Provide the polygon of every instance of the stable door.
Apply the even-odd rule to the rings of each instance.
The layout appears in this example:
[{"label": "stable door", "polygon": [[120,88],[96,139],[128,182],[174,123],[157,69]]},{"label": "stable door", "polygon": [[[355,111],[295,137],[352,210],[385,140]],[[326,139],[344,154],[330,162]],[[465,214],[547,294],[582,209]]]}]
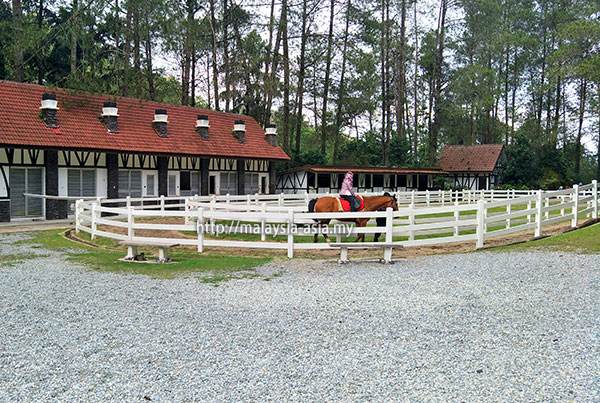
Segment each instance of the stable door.
[{"label": "stable door", "polygon": [[11,210],[11,217],[38,217],[43,215],[43,206],[42,199],[37,197],[25,196],[24,193],[40,195],[44,194],[43,172],[43,168],[20,168],[10,167],[10,178],[9,182],[10,188]]}]

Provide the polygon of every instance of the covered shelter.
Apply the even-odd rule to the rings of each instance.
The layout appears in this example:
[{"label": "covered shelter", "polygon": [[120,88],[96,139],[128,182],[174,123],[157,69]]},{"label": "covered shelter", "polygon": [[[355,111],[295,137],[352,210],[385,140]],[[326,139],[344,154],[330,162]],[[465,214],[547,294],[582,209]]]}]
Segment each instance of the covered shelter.
[{"label": "covered shelter", "polygon": [[349,171],[354,172],[354,188],[357,193],[368,192],[402,191],[411,190],[428,190],[434,188],[434,176],[446,174],[438,169],[421,169],[386,167],[329,166],[304,165],[277,173],[277,183],[276,187],[278,192],[298,194],[307,193],[334,193],[339,192],[345,174]]}]

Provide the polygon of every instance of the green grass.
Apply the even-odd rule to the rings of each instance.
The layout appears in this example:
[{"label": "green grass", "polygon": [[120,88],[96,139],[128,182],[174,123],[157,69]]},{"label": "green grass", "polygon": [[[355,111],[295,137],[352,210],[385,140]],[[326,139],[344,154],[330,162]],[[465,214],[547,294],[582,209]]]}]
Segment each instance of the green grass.
[{"label": "green grass", "polygon": [[600,253],[600,223],[588,227],[569,232],[559,235],[530,242],[520,244],[505,246],[489,249],[495,251],[518,251],[535,249],[544,250],[552,250],[596,254]]},{"label": "green grass", "polygon": [[[190,277],[191,276],[198,277],[203,281],[214,283],[231,279],[256,275],[254,268],[269,262],[273,259],[266,257],[254,257],[232,256],[217,254],[199,254],[184,248],[176,248],[174,252],[170,254],[173,261],[178,263],[168,264],[156,264],[133,262],[125,262],[117,260],[125,257],[125,250],[108,250],[78,243],[65,238],[61,235],[64,230],[47,230],[33,233],[33,238],[20,242],[35,244],[45,248],[64,251],[72,262],[82,264],[91,269],[99,271],[107,271],[120,273],[143,274],[153,278],[171,279],[182,276]],[[93,241],[113,246],[115,241],[98,238]],[[142,248],[142,251],[154,252],[152,248]],[[152,258],[147,252],[146,257]]]},{"label": "green grass", "polygon": [[21,253],[19,254],[14,254],[0,255],[0,266],[12,266],[15,264],[24,262],[26,260],[31,260],[31,259],[47,257],[49,255],[30,253]]}]

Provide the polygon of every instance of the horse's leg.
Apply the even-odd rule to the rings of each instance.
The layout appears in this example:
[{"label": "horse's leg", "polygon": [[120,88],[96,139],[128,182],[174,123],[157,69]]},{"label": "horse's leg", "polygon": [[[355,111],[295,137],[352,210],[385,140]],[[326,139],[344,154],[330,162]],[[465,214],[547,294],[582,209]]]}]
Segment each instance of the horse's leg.
[{"label": "horse's leg", "polygon": [[[365,220],[363,219],[355,219],[356,228],[357,227],[364,227],[366,224]],[[361,238],[364,242],[364,234],[358,233],[356,238],[354,241],[354,242],[358,242]]]},{"label": "horse's leg", "polygon": [[[369,220],[368,219],[364,219],[363,222],[362,227],[366,227]],[[366,234],[364,233],[362,233],[361,236],[361,242],[365,242],[365,238]]]},{"label": "horse's leg", "polygon": [[[322,223],[323,226],[327,227],[329,224],[331,220],[323,220]],[[328,233],[323,233],[323,235],[327,243],[329,243],[331,242],[327,234]]]}]

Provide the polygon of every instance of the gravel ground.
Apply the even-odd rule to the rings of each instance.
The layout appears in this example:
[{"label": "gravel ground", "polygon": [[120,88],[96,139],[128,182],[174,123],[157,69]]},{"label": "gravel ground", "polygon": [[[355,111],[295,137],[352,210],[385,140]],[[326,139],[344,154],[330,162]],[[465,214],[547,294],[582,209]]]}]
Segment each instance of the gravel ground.
[{"label": "gravel ground", "polygon": [[[439,256],[402,260],[393,265],[359,263],[346,265],[300,260],[271,264],[261,270],[283,272],[271,281],[260,279],[233,280],[216,287],[192,279],[154,280],[143,276],[93,272],[68,264],[60,253],[14,244],[23,234],[0,235],[0,401],[264,401],[600,401],[600,260],[597,255],[578,255],[562,253],[477,253]],[[1,255],[32,253],[48,255],[11,266],[2,263]]]}]

